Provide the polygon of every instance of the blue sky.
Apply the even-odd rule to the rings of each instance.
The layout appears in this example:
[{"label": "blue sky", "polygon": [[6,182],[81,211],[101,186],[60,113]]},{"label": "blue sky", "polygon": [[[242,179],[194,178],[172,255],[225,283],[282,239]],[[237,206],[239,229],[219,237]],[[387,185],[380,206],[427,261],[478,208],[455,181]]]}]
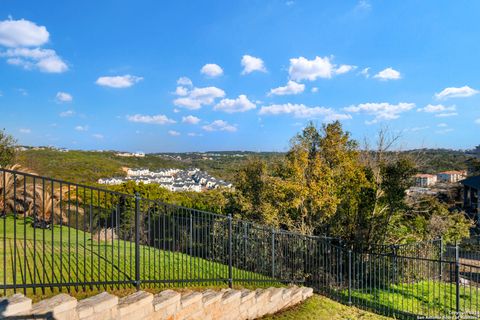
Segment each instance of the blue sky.
[{"label": "blue sky", "polygon": [[398,148],[434,147],[469,148],[480,143],[480,46],[479,1],[265,1],[29,1],[3,0],[0,9],[0,125],[16,137],[22,145],[50,145],[79,149],[109,149],[150,152],[226,150],[283,151],[288,148],[289,139],[311,120],[318,124],[339,119],[356,139],[374,141],[379,128],[386,127],[402,135]]}]

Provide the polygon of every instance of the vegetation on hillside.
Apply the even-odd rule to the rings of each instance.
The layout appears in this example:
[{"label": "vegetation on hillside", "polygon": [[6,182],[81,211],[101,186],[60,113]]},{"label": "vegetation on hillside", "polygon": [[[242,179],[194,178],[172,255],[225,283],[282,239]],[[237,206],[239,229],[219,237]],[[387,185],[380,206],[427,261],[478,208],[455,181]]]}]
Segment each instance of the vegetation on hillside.
[{"label": "vegetation on hillside", "polygon": [[363,148],[344,130],[338,121],[317,128],[311,123],[291,140],[290,149],[284,155],[274,154],[264,154],[257,156],[240,157],[230,154],[215,160],[207,160],[201,157],[187,157],[180,161],[175,156],[148,155],[143,158],[118,157],[112,152],[84,152],[80,151],[60,152],[52,150],[28,150],[20,153],[17,161],[41,174],[76,182],[86,182],[90,184],[98,178],[124,174],[122,167],[147,167],[151,169],[166,167],[197,167],[218,172],[221,178],[228,177],[235,185],[235,190],[213,190],[201,193],[189,192],[171,192],[156,185],[147,185],[130,182],[122,185],[108,187],[114,190],[131,194],[138,192],[142,197],[191,208],[225,214],[276,227],[313,235],[328,235],[344,239],[347,243],[363,249],[377,243],[396,243],[427,240],[443,235],[451,242],[467,236],[470,223],[461,212],[450,211],[446,205],[432,198],[420,198],[414,203],[406,202],[406,191],[412,184],[412,177],[423,163],[424,154],[408,152],[394,152],[389,149],[396,138],[391,138],[384,132],[380,132],[377,146],[371,150]]}]

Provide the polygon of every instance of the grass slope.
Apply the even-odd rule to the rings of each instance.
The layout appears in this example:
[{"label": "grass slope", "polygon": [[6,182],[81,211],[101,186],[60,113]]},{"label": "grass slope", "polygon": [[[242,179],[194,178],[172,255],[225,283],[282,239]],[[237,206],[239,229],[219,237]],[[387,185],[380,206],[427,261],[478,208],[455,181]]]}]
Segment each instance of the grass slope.
[{"label": "grass slope", "polygon": [[262,318],[264,320],[324,320],[355,319],[376,320],[391,319],[381,316],[353,307],[346,306],[320,295],[315,295],[303,303],[280,313]]},{"label": "grass slope", "polygon": [[[57,225],[51,230],[34,229],[31,225],[31,220],[16,219],[16,224],[14,218],[9,216],[5,219],[0,219],[0,267],[5,264],[6,268],[0,268],[0,284],[28,284],[35,283],[42,284],[49,288],[51,284],[85,282],[92,283],[91,288],[73,285],[75,289],[95,289],[95,282],[131,281],[135,280],[135,246],[133,242],[120,240],[106,241],[92,240],[91,234],[65,226],[61,227]],[[161,250],[147,246],[140,246],[140,278],[161,281],[160,286],[226,286],[228,277],[228,266],[202,258],[168,250]],[[239,279],[268,279],[261,275],[233,268],[233,277]],[[175,279],[183,281],[174,283]]]}]

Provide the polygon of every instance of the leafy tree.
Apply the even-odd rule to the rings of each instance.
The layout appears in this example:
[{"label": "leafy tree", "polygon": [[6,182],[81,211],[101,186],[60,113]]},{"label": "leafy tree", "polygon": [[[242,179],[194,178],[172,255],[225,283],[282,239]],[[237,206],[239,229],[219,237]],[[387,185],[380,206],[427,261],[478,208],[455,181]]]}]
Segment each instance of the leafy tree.
[{"label": "leafy tree", "polygon": [[0,130],[0,167],[5,167],[8,165],[12,165],[14,161],[15,157],[16,145],[16,140],[11,135],[7,134],[4,130]]}]

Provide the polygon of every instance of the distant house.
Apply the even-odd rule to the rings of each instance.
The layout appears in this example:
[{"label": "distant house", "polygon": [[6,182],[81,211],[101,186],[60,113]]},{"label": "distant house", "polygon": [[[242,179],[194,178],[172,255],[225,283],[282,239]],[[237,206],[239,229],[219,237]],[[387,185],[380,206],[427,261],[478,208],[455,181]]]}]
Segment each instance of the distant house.
[{"label": "distant house", "polygon": [[476,215],[480,214],[479,206],[480,184],[480,176],[474,176],[461,181],[460,182],[464,187],[464,207],[465,211],[472,214],[472,215]]},{"label": "distant house", "polygon": [[414,176],[415,180],[415,185],[418,187],[426,187],[434,185],[437,181],[437,175],[425,174],[417,174]]},{"label": "distant house", "polygon": [[445,171],[437,174],[437,177],[439,181],[443,182],[454,183],[459,181],[465,178],[466,176],[466,172],[464,171]]}]

